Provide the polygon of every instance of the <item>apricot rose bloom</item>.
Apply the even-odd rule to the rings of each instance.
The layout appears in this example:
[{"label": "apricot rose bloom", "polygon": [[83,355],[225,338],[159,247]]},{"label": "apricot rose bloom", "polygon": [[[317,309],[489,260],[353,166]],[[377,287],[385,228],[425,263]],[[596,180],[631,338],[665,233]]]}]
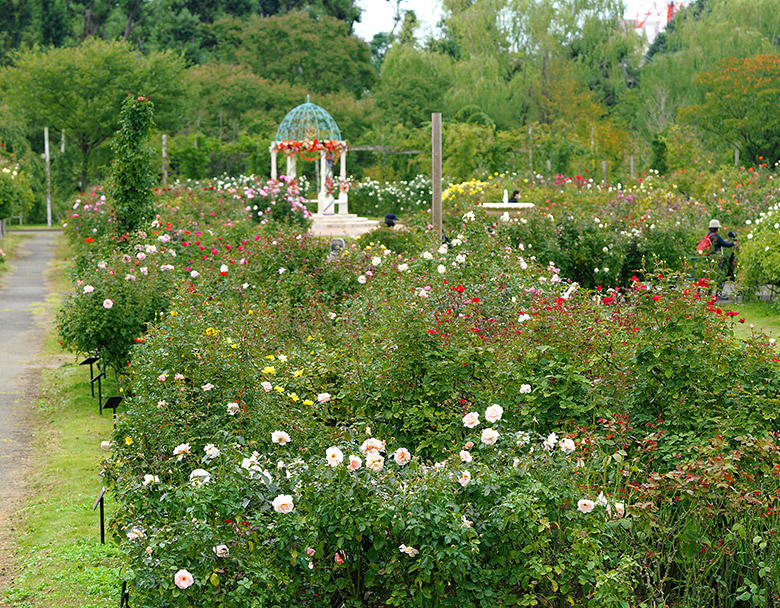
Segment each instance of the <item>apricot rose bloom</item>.
[{"label": "apricot rose bloom", "polygon": [[349,461],[347,467],[349,470],[354,471],[358,470],[362,464],[362,460],[359,456],[355,455],[349,455]]},{"label": "apricot rose bloom", "polygon": [[473,428],[479,424],[479,417],[478,413],[474,412],[468,412],[463,418],[463,423],[466,428]]}]

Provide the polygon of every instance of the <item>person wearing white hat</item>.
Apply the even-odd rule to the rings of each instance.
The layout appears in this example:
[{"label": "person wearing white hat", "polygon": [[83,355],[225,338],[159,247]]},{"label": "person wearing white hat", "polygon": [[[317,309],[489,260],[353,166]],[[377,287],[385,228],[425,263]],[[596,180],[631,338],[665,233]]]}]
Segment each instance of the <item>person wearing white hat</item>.
[{"label": "person wearing white hat", "polygon": [[709,230],[706,238],[711,242],[713,255],[721,253],[721,249],[724,247],[730,248],[735,246],[735,242],[727,241],[722,238],[718,232],[718,230],[722,227],[720,222],[716,219],[712,219],[709,223]]}]

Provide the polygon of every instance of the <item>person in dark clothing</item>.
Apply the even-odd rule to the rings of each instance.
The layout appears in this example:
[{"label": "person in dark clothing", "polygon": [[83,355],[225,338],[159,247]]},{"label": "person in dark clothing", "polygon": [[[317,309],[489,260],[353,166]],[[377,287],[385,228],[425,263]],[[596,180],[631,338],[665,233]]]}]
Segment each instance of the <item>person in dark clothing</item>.
[{"label": "person in dark clothing", "polygon": [[726,279],[734,278],[734,254],[727,256],[723,255],[723,248],[734,248],[738,243],[731,241],[727,241],[721,237],[718,231],[722,226],[718,220],[714,219],[709,222],[709,229],[707,237],[712,246],[712,254],[721,256],[717,266],[721,272],[721,278],[718,282],[718,286],[716,294],[719,299],[728,299],[721,291]]},{"label": "person in dark clothing", "polygon": [[400,219],[392,213],[389,213],[385,215],[385,217],[384,222],[386,226],[391,228],[395,226],[395,222],[400,221]]},{"label": "person in dark clothing", "polygon": [[511,203],[515,203],[519,202],[517,197],[519,194],[519,190],[514,190],[511,196],[507,201]]}]

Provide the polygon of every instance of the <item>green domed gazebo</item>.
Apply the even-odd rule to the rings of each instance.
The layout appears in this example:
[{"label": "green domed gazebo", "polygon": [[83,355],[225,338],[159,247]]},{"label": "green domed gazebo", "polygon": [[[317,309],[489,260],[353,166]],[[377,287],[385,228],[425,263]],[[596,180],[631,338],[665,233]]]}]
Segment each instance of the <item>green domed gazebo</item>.
[{"label": "green domed gazebo", "polygon": [[291,177],[297,177],[296,162],[298,156],[310,161],[320,160],[320,182],[318,186],[318,214],[331,214],[335,213],[333,196],[334,184],[332,176],[334,162],[340,159],[340,177],[342,188],[338,196],[339,214],[347,214],[346,167],[347,144],[342,138],[338,125],[329,113],[323,108],[311,102],[307,94],[306,102],[292,109],[286,116],[278,128],[276,136],[270,147],[271,157],[271,179],[277,180],[277,156],[280,151],[287,159],[286,174]]}]

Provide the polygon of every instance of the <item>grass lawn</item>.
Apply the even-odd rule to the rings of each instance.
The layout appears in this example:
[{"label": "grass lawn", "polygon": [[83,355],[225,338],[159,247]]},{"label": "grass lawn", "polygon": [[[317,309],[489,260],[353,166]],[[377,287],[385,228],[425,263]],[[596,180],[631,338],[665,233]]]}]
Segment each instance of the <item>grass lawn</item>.
[{"label": "grass lawn", "polygon": [[[118,605],[121,580],[119,552],[108,537],[106,545],[100,545],[98,512],[93,512],[92,506],[103,484],[99,474],[101,462],[108,453],[100,449],[100,441],[110,439],[112,424],[110,410],[99,417],[97,400],[91,397],[88,367],[79,365],[75,355],[62,365],[62,355],[53,324],[53,315],[59,304],[59,295],[53,295],[46,304],[52,324],[44,345],[43,358],[60,358],[60,365],[43,371],[41,392],[36,409],[38,425],[34,430],[34,455],[30,475],[31,494],[22,513],[23,523],[16,547],[16,558],[20,572],[13,584],[0,598],[14,608],[63,607],[101,608]],[[67,290],[67,251],[61,238],[57,256],[60,261],[50,270],[57,291]],[[104,384],[104,395],[114,393],[113,381]],[[107,514],[113,505],[106,503]]]},{"label": "grass lawn", "polygon": [[[764,333],[768,336],[780,340],[780,311],[774,307],[774,302],[757,301],[738,304],[729,304],[721,307],[725,310],[732,310],[738,313],[733,328],[735,337],[746,338],[755,333]],[[739,322],[740,317],[746,319],[744,324]]]}]

